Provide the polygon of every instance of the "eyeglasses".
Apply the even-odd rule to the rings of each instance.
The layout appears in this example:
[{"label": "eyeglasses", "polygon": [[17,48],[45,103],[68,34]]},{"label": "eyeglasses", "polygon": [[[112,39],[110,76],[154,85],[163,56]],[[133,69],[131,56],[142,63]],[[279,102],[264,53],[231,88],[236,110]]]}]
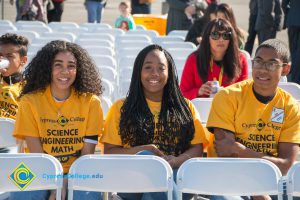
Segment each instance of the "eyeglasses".
[{"label": "eyeglasses", "polygon": [[222,38],[225,40],[230,40],[231,38],[232,33],[230,32],[225,32],[221,33],[217,31],[214,31],[210,33],[210,37],[214,40],[219,40],[222,35]]},{"label": "eyeglasses", "polygon": [[268,71],[274,71],[280,67],[282,67],[282,66],[287,64],[288,63],[283,63],[281,64],[277,62],[264,62],[258,59],[254,59],[253,61],[252,59],[252,68],[257,69],[263,69],[263,68],[267,70]]}]

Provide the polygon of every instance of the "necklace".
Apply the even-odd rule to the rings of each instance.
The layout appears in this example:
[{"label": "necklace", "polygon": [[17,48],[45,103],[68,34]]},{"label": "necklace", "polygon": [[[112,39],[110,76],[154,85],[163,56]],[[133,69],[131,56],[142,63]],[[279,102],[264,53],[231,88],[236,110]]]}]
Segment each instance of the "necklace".
[{"label": "necklace", "polygon": [[[67,99],[60,100],[56,98],[56,97],[52,95],[52,97],[55,102],[54,102],[56,109],[57,115],[58,117],[62,116],[61,108],[62,108],[64,104],[67,100],[69,97],[65,98]],[[59,103],[59,107],[58,105]]]}]

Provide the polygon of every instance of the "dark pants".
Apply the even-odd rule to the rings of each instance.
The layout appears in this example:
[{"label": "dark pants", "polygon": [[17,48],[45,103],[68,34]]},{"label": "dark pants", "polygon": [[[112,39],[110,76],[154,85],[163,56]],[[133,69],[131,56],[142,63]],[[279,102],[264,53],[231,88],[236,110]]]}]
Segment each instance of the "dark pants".
[{"label": "dark pants", "polygon": [[289,48],[290,48],[291,60],[292,61],[291,70],[290,76],[288,77],[290,82],[291,81],[300,84],[300,43],[300,27],[289,27],[288,30]]},{"label": "dark pants", "polygon": [[51,22],[60,22],[61,20],[62,15],[64,8],[64,2],[53,2],[54,6],[54,9],[49,11],[48,10],[47,16],[49,24]]},{"label": "dark pants", "polygon": [[139,4],[141,5],[132,4],[132,12],[130,13],[135,14],[150,14],[151,12],[151,4]]},{"label": "dark pants", "polygon": [[249,21],[248,33],[248,37],[245,45],[245,49],[250,55],[251,56],[255,40],[257,33],[255,29],[255,26],[257,15],[250,14]]},{"label": "dark pants", "polygon": [[276,38],[276,29],[272,28],[271,29],[267,29],[257,30],[258,37],[259,43],[260,44],[269,39],[272,39]]}]

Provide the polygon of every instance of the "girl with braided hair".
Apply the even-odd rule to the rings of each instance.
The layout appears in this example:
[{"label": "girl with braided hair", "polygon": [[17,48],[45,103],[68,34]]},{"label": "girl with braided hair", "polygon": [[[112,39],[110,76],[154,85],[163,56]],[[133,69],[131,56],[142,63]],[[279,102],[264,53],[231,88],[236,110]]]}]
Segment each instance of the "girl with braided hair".
[{"label": "girl with braided hair", "polygon": [[[203,145],[206,141],[204,130],[201,124],[199,115],[190,101],[184,98],[180,91],[174,62],[171,56],[168,52],[157,45],[150,45],[142,50],[137,56],[135,61],[129,90],[125,99],[121,99],[114,103],[107,115],[104,126],[104,133],[100,141],[104,143],[104,154],[153,154],[162,157],[170,164],[173,169],[179,168],[182,163],[190,158],[202,156],[203,150]],[[136,197],[125,197],[121,194],[124,199],[141,199],[143,194],[136,194]],[[159,196],[153,199],[162,199],[167,198]],[[165,195],[160,193],[156,195]]]}]

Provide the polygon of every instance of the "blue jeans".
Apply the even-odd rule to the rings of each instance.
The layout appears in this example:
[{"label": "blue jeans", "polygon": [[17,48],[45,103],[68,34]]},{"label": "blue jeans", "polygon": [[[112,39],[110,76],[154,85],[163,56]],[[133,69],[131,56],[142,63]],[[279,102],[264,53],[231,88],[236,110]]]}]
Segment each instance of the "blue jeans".
[{"label": "blue jeans", "polygon": [[[50,191],[44,190],[40,190],[38,191],[28,191],[12,192],[11,191],[9,200],[48,200],[50,193]],[[73,195],[73,199],[76,200],[102,200],[102,198],[101,193],[97,192],[78,191],[74,191]]]},{"label": "blue jeans", "polygon": [[[153,192],[149,193],[118,193],[118,194],[122,199],[127,200],[167,200],[167,193],[165,192]],[[177,169],[173,169],[173,185],[172,198],[173,200],[177,200],[178,199],[177,194],[177,188],[176,181],[177,173],[178,169],[176,168]],[[150,151],[145,150],[137,153],[137,155],[155,155]],[[193,194],[183,194],[183,200],[188,200],[192,198],[193,196]]]},{"label": "blue jeans", "polygon": [[96,23],[94,22],[100,23],[101,21],[103,6],[104,5],[100,2],[92,1],[86,1],[86,7],[88,14],[88,22],[91,23]]}]

